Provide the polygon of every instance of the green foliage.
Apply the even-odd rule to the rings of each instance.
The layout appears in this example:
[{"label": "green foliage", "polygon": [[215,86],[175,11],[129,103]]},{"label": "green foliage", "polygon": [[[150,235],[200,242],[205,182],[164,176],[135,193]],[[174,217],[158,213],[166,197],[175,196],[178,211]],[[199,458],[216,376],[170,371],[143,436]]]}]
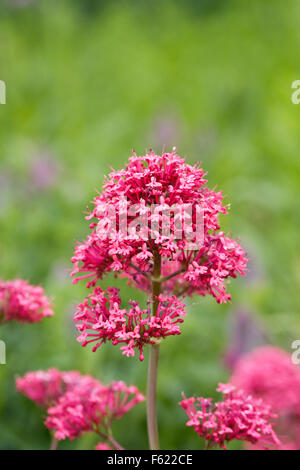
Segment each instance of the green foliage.
[{"label": "green foliage", "polygon": [[[87,294],[84,285],[72,285],[68,275],[71,268],[70,258],[76,240],[84,238],[89,230],[83,213],[111,166],[118,168],[123,165],[133,148],[139,153],[152,146],[159,153],[164,143],[168,149],[176,145],[180,154],[187,156],[189,162],[200,160],[208,171],[209,185],[221,188],[232,205],[229,216],[223,217],[224,229],[239,237],[252,258],[249,279],[233,281],[230,289],[234,298],[231,305],[219,306],[211,299],[195,298],[190,300],[183,335],[166,340],[161,349],[158,396],[161,441],[164,448],[199,448],[199,440],[192,430],[185,427],[185,414],[177,405],[183,390],[186,394],[213,395],[218,381],[227,380],[230,375],[221,362],[228,340],[228,314],[239,306],[256,311],[273,342],[289,350],[291,341],[300,335],[299,307],[300,255],[299,224],[300,166],[299,153],[300,107],[291,103],[291,83],[299,78],[299,5],[297,1],[203,2],[111,2],[40,0],[18,9],[8,1],[0,7],[0,77],[7,85],[7,105],[0,105],[0,270],[2,279],[21,277],[44,286],[48,295],[53,297],[56,315],[38,325],[9,324],[1,328],[0,336],[7,344],[7,365],[0,367],[0,449],[40,449],[49,447],[49,436],[43,425],[41,412],[30,402],[15,392],[14,378],[27,371],[54,366],[93,374],[104,382],[116,379],[135,384],[145,391],[147,361],[123,358],[117,347],[105,346],[95,354],[77,343],[72,318],[75,304]],[[140,404],[115,426],[116,438],[127,448],[146,448],[145,404]],[[41,189],[32,181],[32,166],[37,158],[48,154],[56,169],[55,184]],[[121,287],[124,301],[143,297],[123,281],[105,279],[105,285],[116,284]],[[61,448],[91,448],[96,443],[90,435],[76,441],[62,443]]]}]

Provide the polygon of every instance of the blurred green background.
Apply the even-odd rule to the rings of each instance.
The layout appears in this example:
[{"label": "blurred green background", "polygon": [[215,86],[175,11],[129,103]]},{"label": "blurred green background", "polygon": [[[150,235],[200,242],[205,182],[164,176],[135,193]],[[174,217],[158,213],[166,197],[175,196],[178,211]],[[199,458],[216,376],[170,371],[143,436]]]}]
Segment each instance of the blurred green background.
[{"label": "blurred green background", "polygon": [[[193,430],[185,426],[186,415],[177,405],[183,390],[186,395],[214,395],[217,383],[231,376],[224,364],[224,353],[233,341],[231,331],[237,309],[250,311],[271,342],[291,351],[291,340],[300,339],[299,296],[300,270],[299,206],[300,186],[300,107],[291,103],[292,82],[300,78],[300,5],[297,0],[272,2],[228,0],[171,1],[3,0],[0,7],[0,77],[7,85],[7,105],[0,105],[0,277],[6,280],[21,277],[44,287],[55,305],[55,316],[35,325],[8,324],[0,328],[0,337],[7,345],[7,365],[0,366],[0,449],[41,449],[49,447],[49,435],[43,425],[42,414],[29,400],[15,392],[14,377],[30,370],[58,367],[63,370],[75,369],[92,374],[105,382],[115,379],[135,384],[145,393],[147,362],[122,357],[118,348],[107,345],[94,353],[78,344],[72,318],[75,306],[86,294],[84,283],[73,286],[69,277],[70,261],[76,240],[85,239],[89,225],[84,219],[85,208],[101,186],[109,165],[120,169],[134,148],[138,154],[151,147],[160,152],[164,144],[169,151],[174,145],[190,164],[200,160],[208,172],[209,186],[222,189],[231,205],[230,214],[221,218],[224,230],[239,238],[251,258],[248,277],[233,281],[229,288],[233,298],[232,304],[219,306],[212,298],[194,298],[188,302],[188,313],[181,336],[167,339],[161,349],[158,394],[161,443],[163,448],[196,449],[202,445]],[[140,404],[113,426],[116,438],[128,449],[147,447],[145,404]],[[123,299],[142,299],[143,295],[126,286],[126,282],[107,278],[103,284],[121,286]],[[61,448],[92,449],[98,440],[87,435],[75,441],[62,443]]]}]

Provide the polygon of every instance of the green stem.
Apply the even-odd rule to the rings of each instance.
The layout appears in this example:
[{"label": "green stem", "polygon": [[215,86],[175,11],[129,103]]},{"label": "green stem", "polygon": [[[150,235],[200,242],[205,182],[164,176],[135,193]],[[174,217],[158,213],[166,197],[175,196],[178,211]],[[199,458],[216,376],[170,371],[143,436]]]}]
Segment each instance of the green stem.
[{"label": "green stem", "polygon": [[157,419],[156,408],[156,392],[157,376],[157,372],[159,353],[159,345],[151,345],[150,350],[148,372],[147,395],[147,423],[148,429],[149,445],[151,450],[159,450],[159,440]]},{"label": "green stem", "polygon": [[110,427],[109,425],[106,429],[106,433],[100,431],[100,429],[94,431],[103,439],[103,440],[108,442],[109,443],[117,450],[124,450],[124,449],[114,438]]},{"label": "green stem", "polygon": [[[148,371],[147,390],[147,423],[149,443],[151,450],[159,450],[159,441],[156,406],[156,394],[157,376],[159,353],[159,345],[151,345],[150,347]],[[152,284],[153,316],[156,316],[158,308],[159,302],[158,298],[161,291],[161,256],[157,249],[154,253],[154,264]]]}]

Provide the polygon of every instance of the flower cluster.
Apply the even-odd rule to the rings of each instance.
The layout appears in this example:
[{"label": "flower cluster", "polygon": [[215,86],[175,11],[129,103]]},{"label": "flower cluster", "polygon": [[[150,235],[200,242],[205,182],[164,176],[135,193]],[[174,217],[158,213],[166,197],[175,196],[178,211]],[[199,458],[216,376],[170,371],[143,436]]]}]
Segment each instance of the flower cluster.
[{"label": "flower cluster", "polygon": [[118,293],[118,289],[114,288],[108,288],[106,293],[100,287],[96,287],[94,292],[85,299],[83,303],[79,305],[75,317],[76,325],[81,334],[77,339],[84,345],[96,341],[96,344],[93,349],[95,351],[100,345],[108,340],[112,341],[113,345],[121,344],[122,353],[128,357],[135,355],[135,348],[139,350],[140,361],[144,359],[143,348],[145,344],[155,344],[161,339],[171,335],[176,335],[180,334],[180,329],[179,325],[183,322],[183,318],[185,314],[184,308],[184,304],[175,297],[163,295],[158,296],[158,306],[155,315],[151,316],[150,309],[141,310],[137,302],[131,302],[131,307],[128,311],[121,308],[121,300]]},{"label": "flower cluster", "polygon": [[[113,382],[107,386],[88,375],[80,375],[78,371],[62,372],[54,368],[47,371],[28,372],[24,377],[16,379],[17,390],[32,400],[39,406],[47,410],[46,426],[54,432],[54,437],[59,440],[67,438],[73,439],[88,431],[93,431],[100,435],[102,439],[108,439],[115,448],[118,444],[113,439],[110,431],[113,420],[120,418],[134,406],[145,399],[136,386],[127,386],[123,381]],[[99,443],[98,449],[107,444]]]},{"label": "flower cluster", "polygon": [[[177,267],[167,278],[173,277],[171,285],[163,286],[162,292],[167,293],[170,287],[178,295],[198,293],[202,295],[211,294],[219,302],[227,302],[230,298],[225,285],[226,279],[245,273],[247,260],[244,251],[237,242],[218,232],[220,228],[218,216],[228,211],[222,203],[222,193],[207,188],[203,170],[199,165],[190,166],[174,152],[159,155],[150,152],[144,156],[132,155],[125,169],[111,172],[105,182],[103,192],[93,200],[94,209],[86,218],[92,220],[90,227],[92,231],[85,242],[77,246],[72,260],[74,267],[72,274],[76,283],[79,279],[90,278],[87,287],[94,286],[103,275],[111,271],[128,277],[132,283],[138,287],[150,291],[154,265],[154,253],[158,252],[162,260],[162,269],[170,270],[170,266]],[[199,230],[198,219],[201,213],[201,242],[197,248],[190,249],[190,243],[196,241]],[[182,236],[176,237],[178,222],[181,226],[189,219],[189,230],[180,232]],[[171,216],[168,219],[170,227],[167,234],[164,228],[166,213]],[[115,227],[111,227],[111,207],[116,215]],[[183,211],[175,214],[170,213],[175,204]],[[142,227],[138,233],[135,222],[137,214]],[[130,229],[123,230],[123,222],[125,217]],[[185,206],[190,204],[194,210],[187,214]],[[149,210],[154,204],[155,210]],[[121,204],[122,198],[127,200]]]},{"label": "flower cluster", "polygon": [[223,401],[214,403],[211,398],[207,399],[203,398],[185,398],[180,402],[180,406],[185,410],[189,419],[186,426],[192,426],[199,436],[205,439],[207,449],[216,446],[226,449],[226,444],[235,439],[249,442],[253,444],[259,443],[266,448],[271,445],[279,446],[279,441],[273,429],[273,424],[271,419],[277,417],[271,413],[269,406],[265,404],[261,399],[254,398],[243,391],[230,384],[219,384],[217,391],[221,392],[224,396]]},{"label": "flower cluster", "polygon": [[36,403],[37,406],[47,409],[57,401],[62,395],[76,387],[77,388],[91,388],[100,382],[88,375],[82,375],[77,371],[62,372],[55,368],[52,368],[46,371],[41,370],[27,373],[22,377],[16,378],[16,385],[17,391]]},{"label": "flower cluster", "polygon": [[27,322],[31,323],[36,322],[40,322],[43,317],[52,316],[53,312],[48,298],[45,296],[43,288],[39,286],[33,286],[21,279],[16,279],[16,280],[4,282],[0,280],[0,323],[14,320],[21,322]]},{"label": "flower cluster", "polygon": [[234,373],[231,378],[231,382],[254,396],[259,397],[271,405],[276,412],[281,412],[285,409],[288,413],[298,407],[300,413],[300,371],[298,367],[292,364],[290,355],[284,351],[272,346],[263,346],[254,350],[241,358],[235,366]]},{"label": "flower cluster", "polygon": [[45,423],[48,428],[54,430],[54,437],[60,440],[67,438],[72,440],[85,432],[93,431],[97,433],[102,437],[107,435],[107,431],[111,426],[114,419],[119,419],[126,413],[136,404],[144,400],[144,396],[140,393],[136,387],[132,386],[127,387],[124,382],[114,382],[109,386],[105,386],[98,382],[92,387],[76,387],[62,395],[54,406],[48,409],[48,416]]},{"label": "flower cluster", "polygon": [[231,380],[232,383],[241,388],[255,397],[261,398],[272,407],[272,408],[278,415],[278,419],[276,425],[277,432],[284,444],[284,448],[296,448],[300,449],[300,371],[298,367],[292,364],[290,354],[273,346],[265,346],[256,349],[241,358],[236,365]]},{"label": "flower cluster", "polygon": [[[204,296],[210,294],[220,303],[229,301],[231,297],[226,288],[226,279],[245,274],[247,260],[244,251],[236,241],[226,237],[220,229],[218,215],[228,213],[222,202],[222,193],[207,188],[203,170],[198,164],[191,166],[174,152],[157,155],[151,151],[144,156],[132,155],[125,169],[111,172],[105,182],[103,190],[93,201],[94,208],[86,218],[90,221],[91,232],[86,241],[78,245],[72,258],[74,283],[81,279],[88,279],[87,286],[96,289],[78,308],[75,317],[76,325],[81,334],[78,339],[84,346],[95,340],[94,351],[105,341],[110,340],[113,344],[126,343],[120,348],[126,356],[134,356],[134,349],[139,348],[139,357],[143,361],[143,345],[155,343],[166,336],[180,334],[179,324],[183,321],[184,314],[183,305],[177,299],[183,296],[197,293]],[[121,301],[116,290],[110,289],[105,293],[94,285],[109,271],[128,279],[129,284],[146,291],[153,305],[152,316],[149,308],[142,310],[136,302],[131,302],[131,308],[125,310],[120,307]]]}]

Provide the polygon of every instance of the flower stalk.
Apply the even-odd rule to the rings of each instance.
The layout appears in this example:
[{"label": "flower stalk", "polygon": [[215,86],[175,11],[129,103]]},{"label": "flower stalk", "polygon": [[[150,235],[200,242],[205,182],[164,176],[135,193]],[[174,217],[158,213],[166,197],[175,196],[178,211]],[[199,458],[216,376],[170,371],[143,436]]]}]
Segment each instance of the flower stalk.
[{"label": "flower stalk", "polygon": [[148,371],[147,394],[147,425],[148,429],[149,445],[151,450],[159,450],[159,440],[157,419],[156,404],[156,395],[157,373],[158,367],[159,349],[159,345],[150,345],[149,362]]},{"label": "flower stalk", "polygon": [[[156,400],[157,377],[159,353],[159,344],[150,345],[147,387],[147,424],[150,450],[155,450],[159,449],[159,439],[157,419]],[[156,316],[159,303],[158,297],[159,297],[161,290],[161,256],[158,250],[155,250],[154,255],[154,264],[152,284],[153,316]]]},{"label": "flower stalk", "polygon": [[57,450],[58,444],[58,440],[53,436],[51,440],[50,449],[51,450]]},{"label": "flower stalk", "polygon": [[112,434],[111,428],[108,427],[105,433],[100,431],[99,429],[96,431],[97,433],[101,438],[103,440],[107,442],[112,445],[115,450],[124,450],[124,449],[114,438]]}]

